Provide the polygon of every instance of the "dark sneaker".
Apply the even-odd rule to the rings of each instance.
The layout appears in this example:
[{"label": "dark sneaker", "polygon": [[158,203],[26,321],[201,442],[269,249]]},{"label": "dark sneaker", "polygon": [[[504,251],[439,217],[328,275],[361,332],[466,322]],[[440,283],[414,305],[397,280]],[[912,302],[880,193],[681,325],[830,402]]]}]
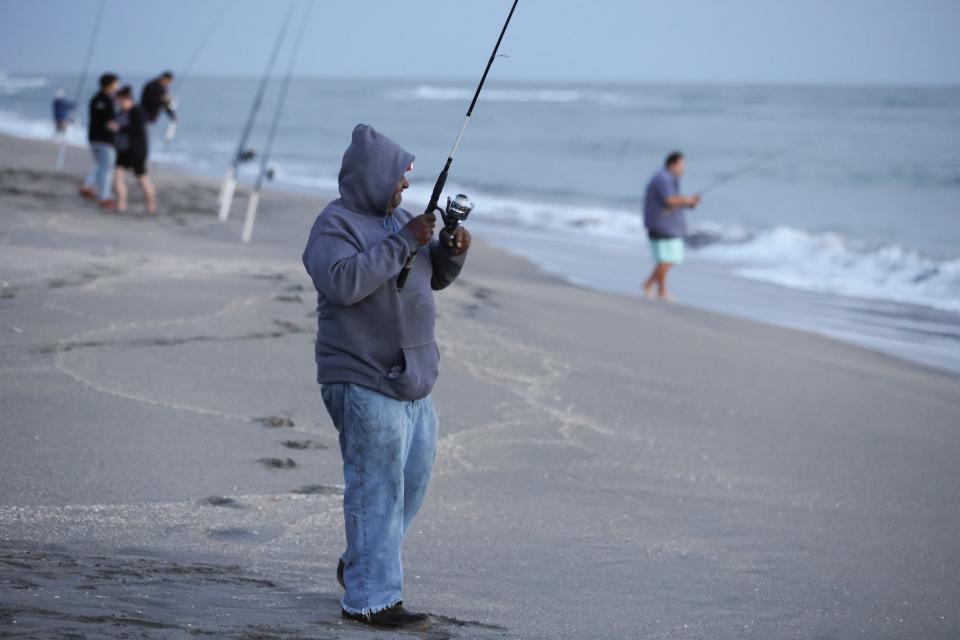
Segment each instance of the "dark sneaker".
[{"label": "dark sneaker", "polygon": [[106,211],[117,212],[118,208],[116,202],[112,200],[103,200],[99,201],[99,205],[102,209]]},{"label": "dark sneaker", "polygon": [[405,610],[401,602],[394,606],[379,612],[365,616],[361,614],[353,614],[342,609],[342,617],[357,622],[379,628],[400,629],[414,631],[426,631],[432,627],[432,622],[428,614],[410,612]]},{"label": "dark sneaker", "polygon": [[338,582],[343,589],[346,589],[344,579],[344,575],[345,563],[341,558],[338,563],[336,575]]},{"label": "dark sneaker", "polygon": [[79,188],[80,195],[87,199],[92,200],[96,200],[96,195],[93,189],[84,185]]}]

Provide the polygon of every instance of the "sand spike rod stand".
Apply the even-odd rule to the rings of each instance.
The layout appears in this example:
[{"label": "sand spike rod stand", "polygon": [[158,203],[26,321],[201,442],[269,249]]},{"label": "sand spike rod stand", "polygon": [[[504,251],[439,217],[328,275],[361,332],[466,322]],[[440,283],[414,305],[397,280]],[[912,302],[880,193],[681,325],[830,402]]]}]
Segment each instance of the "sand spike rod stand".
[{"label": "sand spike rod stand", "polygon": [[[433,189],[431,197],[424,213],[431,213],[439,208],[438,202],[447,178],[449,169],[466,128],[486,79],[508,26],[519,0],[514,1],[487,64],[468,109],[463,123],[459,131],[450,153]],[[402,292],[418,251],[414,251],[406,261],[397,279],[397,290]]]},{"label": "sand spike rod stand", "polygon": [[293,2],[291,1],[288,6],[284,20],[275,42],[264,74],[261,80],[233,160],[224,177],[218,198],[219,208],[218,218],[222,222],[228,219],[231,205],[236,186],[236,181],[239,165],[245,155],[245,148],[264,95],[272,70],[278,56],[281,45],[292,16]]},{"label": "sand spike rod stand", "polygon": [[269,178],[268,163],[291,80],[294,67],[301,44],[303,39],[313,2],[308,0],[301,19],[296,39],[291,54],[275,108],[273,117],[261,161],[257,178],[253,189],[249,197],[242,235],[242,241],[247,244],[251,240],[261,191],[265,178]]},{"label": "sand spike rod stand", "polygon": [[[95,45],[102,21],[106,0],[101,0],[95,20],[93,29],[85,56],[82,72],[78,83],[73,102],[74,106],[71,121],[75,118],[78,125],[82,127],[81,104],[83,90],[89,70]],[[67,143],[68,131],[58,134],[59,146],[56,168],[59,170],[63,168]],[[67,125],[69,131],[70,124]]]}]

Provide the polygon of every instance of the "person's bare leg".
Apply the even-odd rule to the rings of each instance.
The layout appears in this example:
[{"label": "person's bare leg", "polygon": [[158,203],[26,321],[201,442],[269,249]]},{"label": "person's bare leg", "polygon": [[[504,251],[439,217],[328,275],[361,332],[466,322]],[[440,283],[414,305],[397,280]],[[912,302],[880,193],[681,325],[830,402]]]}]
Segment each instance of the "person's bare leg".
[{"label": "person's bare leg", "polygon": [[143,175],[138,177],[139,183],[143,191],[146,202],[146,211],[148,215],[156,215],[156,197],[155,188],[148,174]]},{"label": "person's bare leg", "polygon": [[114,185],[117,192],[117,212],[125,212],[127,208],[127,190],[125,180],[125,170],[117,165],[114,172]]},{"label": "person's bare leg", "polygon": [[672,266],[672,263],[661,263],[659,266],[660,270],[659,285],[659,298],[670,302],[674,301],[673,296],[668,292],[666,284],[666,278],[669,271]]},{"label": "person's bare leg", "polygon": [[654,287],[658,282],[660,267],[659,263],[653,270],[643,285],[643,291],[646,298],[654,298]]},{"label": "person's bare leg", "polygon": [[658,263],[654,269],[644,287],[645,294],[649,297],[654,297],[654,287],[656,287],[658,291],[663,287],[662,283],[663,267],[662,263]]}]

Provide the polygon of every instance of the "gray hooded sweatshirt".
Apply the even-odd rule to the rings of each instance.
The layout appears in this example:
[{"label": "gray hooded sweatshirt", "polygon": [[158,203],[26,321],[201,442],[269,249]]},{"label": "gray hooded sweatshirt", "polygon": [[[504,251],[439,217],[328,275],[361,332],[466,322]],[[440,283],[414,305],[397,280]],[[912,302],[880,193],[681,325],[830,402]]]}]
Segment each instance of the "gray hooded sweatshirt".
[{"label": "gray hooded sweatshirt", "polygon": [[403,292],[398,292],[395,281],[409,255],[419,247],[413,234],[404,226],[414,215],[399,207],[387,214],[392,193],[415,157],[368,125],[358,125],[353,131],[352,142],[344,154],[339,175],[340,198],[328,204],[315,220],[302,260],[318,292],[318,333],[315,353],[318,383],[355,383],[399,400],[416,400],[429,395],[438,375],[439,354],[434,335],[435,313],[433,290],[444,289],[458,276],[466,257],[454,256],[436,239],[418,252]]}]

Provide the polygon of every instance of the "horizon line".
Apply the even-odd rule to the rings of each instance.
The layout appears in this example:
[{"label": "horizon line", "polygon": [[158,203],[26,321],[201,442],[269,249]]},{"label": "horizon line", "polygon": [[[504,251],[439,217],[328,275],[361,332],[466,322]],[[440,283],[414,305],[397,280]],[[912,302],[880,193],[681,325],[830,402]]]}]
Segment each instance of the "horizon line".
[{"label": "horizon line", "polygon": [[[820,80],[692,79],[620,78],[570,78],[515,76],[491,80],[495,84],[515,84],[523,82],[538,83],[548,85],[573,84],[596,85],[621,85],[722,87],[757,88],[856,88],[901,89],[960,89],[960,82],[901,82],[885,80],[862,80],[858,81]],[[456,82],[473,83],[476,79],[469,76],[437,75],[413,75],[401,78],[372,74],[302,73],[292,75],[293,80],[337,80],[382,81],[394,84],[405,82]],[[229,72],[215,73],[205,72],[186,76],[190,79],[258,80],[261,74]],[[80,76],[78,71],[33,70],[24,71],[0,69],[0,74],[11,76]],[[121,76],[126,75],[146,78],[159,74],[162,70],[151,71],[110,71]]]}]

